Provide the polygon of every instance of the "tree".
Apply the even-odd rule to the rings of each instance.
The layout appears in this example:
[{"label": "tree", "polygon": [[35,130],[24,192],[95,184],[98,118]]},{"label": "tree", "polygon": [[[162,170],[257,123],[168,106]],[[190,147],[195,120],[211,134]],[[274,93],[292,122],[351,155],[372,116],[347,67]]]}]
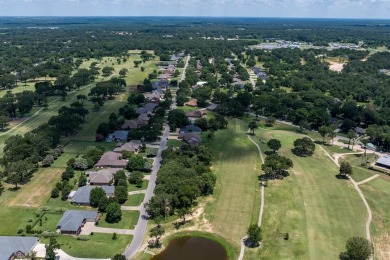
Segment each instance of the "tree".
[{"label": "tree", "polygon": [[5,125],[8,123],[9,119],[7,116],[0,116],[0,130],[4,130]]},{"label": "tree", "polygon": [[139,183],[141,183],[140,187],[141,186],[142,188],[143,176],[144,176],[142,172],[137,171],[133,171],[130,175],[129,180],[130,184],[134,184],[138,186]]},{"label": "tree", "polygon": [[334,139],[337,135],[337,134],[332,128],[332,131],[328,133],[328,137],[329,136],[331,140],[331,144],[333,145]]},{"label": "tree", "polygon": [[126,202],[128,198],[128,194],[127,187],[121,186],[116,186],[115,189],[115,193],[114,193],[116,198],[117,198],[119,203],[122,204]]},{"label": "tree", "polygon": [[109,204],[106,209],[106,219],[105,217],[106,222],[111,223],[116,223],[120,221],[121,221],[122,215],[121,208],[120,204],[116,202],[113,202]]},{"label": "tree", "polygon": [[260,241],[262,240],[261,229],[257,224],[252,224],[248,227],[247,232],[247,241],[251,248],[252,247],[258,246]]},{"label": "tree", "polygon": [[306,137],[302,137],[304,138],[294,140],[294,144],[293,153],[299,156],[303,156],[303,157],[307,156],[311,156],[314,153],[315,149],[315,145],[313,141],[310,138]]},{"label": "tree", "polygon": [[56,187],[52,189],[51,194],[51,198],[58,198],[59,196],[60,191],[58,191],[60,190]]},{"label": "tree", "polygon": [[90,205],[93,207],[98,207],[99,205],[99,203],[102,199],[104,197],[106,198],[107,196],[104,190],[100,187],[96,187],[96,188],[91,189],[90,196]]},{"label": "tree", "polygon": [[266,120],[266,126],[271,127],[273,126],[276,121],[277,120],[273,117],[268,117]]},{"label": "tree", "polygon": [[159,242],[161,238],[164,234],[165,233],[165,229],[160,225],[158,225],[154,227],[150,230],[150,237],[154,237],[155,239],[155,246],[158,246],[160,242]]},{"label": "tree", "polygon": [[46,251],[46,259],[53,260],[57,259],[56,258],[56,255],[55,250],[60,249],[60,245],[54,237],[51,237],[48,244],[45,245]]},{"label": "tree", "polygon": [[119,71],[119,75],[122,77],[125,77],[128,72],[128,69],[127,68],[123,68]]},{"label": "tree", "polygon": [[191,209],[187,207],[183,207],[185,208],[178,209],[177,212],[177,213],[182,220],[183,220],[182,222],[184,225],[186,221],[186,217],[187,215],[191,215],[192,213]]},{"label": "tree", "polygon": [[272,149],[274,153],[281,148],[281,144],[280,140],[276,139],[271,139],[267,142],[267,146],[271,149]]},{"label": "tree", "polygon": [[[350,149],[351,140],[353,140],[353,143],[355,138],[356,138],[356,134],[354,130],[349,130],[347,134],[348,142],[348,149]],[[353,147],[352,145],[352,149],[353,151]]]},{"label": "tree", "polygon": [[4,189],[1,179],[0,181],[0,196],[1,196],[4,190]]},{"label": "tree", "polygon": [[262,164],[262,169],[266,175],[267,176],[272,179],[277,178],[282,178],[287,175],[286,172],[289,169],[293,167],[293,162],[289,158],[282,156],[280,156],[275,154],[273,155],[267,156],[263,165]]},{"label": "tree", "polygon": [[253,120],[249,123],[248,127],[252,132],[253,136],[254,134],[254,130],[257,129],[258,129],[258,125],[255,120]]},{"label": "tree", "polygon": [[143,170],[145,165],[145,160],[142,156],[138,155],[133,155],[129,160],[127,165],[127,169],[130,171],[135,171]]},{"label": "tree", "polygon": [[87,177],[83,174],[81,174],[78,181],[78,186],[81,187],[86,185],[87,183]]},{"label": "tree", "polygon": [[126,260],[126,257],[123,255],[118,254],[116,255],[112,258],[110,259],[113,260]]},{"label": "tree", "polygon": [[347,162],[346,161],[342,161],[340,165],[339,174],[344,176],[351,175],[353,174],[353,170],[351,165]]},{"label": "tree", "polygon": [[346,247],[346,251],[341,253],[339,256],[339,259],[344,260],[364,260],[369,259],[373,252],[373,248],[371,243],[366,239],[362,237],[352,237],[347,240]]},{"label": "tree", "polygon": [[173,125],[179,128],[183,127],[189,124],[189,121],[184,111],[179,109],[175,109],[177,110],[171,110],[168,115],[168,121],[170,125]]},{"label": "tree", "polygon": [[325,139],[327,135],[328,135],[332,132],[334,131],[328,126],[322,126],[320,127],[319,127],[318,131],[320,135],[321,135],[323,139],[323,143],[325,143]]}]

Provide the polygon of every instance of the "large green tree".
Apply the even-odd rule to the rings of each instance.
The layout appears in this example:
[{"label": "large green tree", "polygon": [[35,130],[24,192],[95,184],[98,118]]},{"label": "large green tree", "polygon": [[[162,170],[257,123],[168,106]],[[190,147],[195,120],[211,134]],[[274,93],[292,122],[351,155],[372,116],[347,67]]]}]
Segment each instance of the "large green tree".
[{"label": "large green tree", "polygon": [[303,137],[303,138],[296,139],[293,144],[294,144],[294,147],[293,152],[297,155],[302,156],[304,157],[313,155],[313,154],[315,150],[315,144],[311,139],[307,137]]},{"label": "large green tree", "polygon": [[340,253],[339,258],[341,260],[364,260],[369,259],[373,252],[373,248],[371,243],[366,239],[362,237],[351,237],[351,238],[347,240],[346,247],[346,251]]},{"label": "large green tree", "polygon": [[276,139],[271,139],[267,142],[267,146],[271,149],[272,149],[274,153],[281,148],[281,144],[280,140]]},{"label": "large green tree", "polygon": [[120,221],[121,221],[122,217],[121,207],[119,203],[115,202],[113,202],[109,204],[106,209],[106,219],[105,217],[106,222],[111,223],[116,223]]},{"label": "large green tree", "polygon": [[260,241],[262,240],[261,229],[257,224],[252,224],[248,227],[247,232],[247,241],[246,241],[249,246],[252,247],[258,246]]}]

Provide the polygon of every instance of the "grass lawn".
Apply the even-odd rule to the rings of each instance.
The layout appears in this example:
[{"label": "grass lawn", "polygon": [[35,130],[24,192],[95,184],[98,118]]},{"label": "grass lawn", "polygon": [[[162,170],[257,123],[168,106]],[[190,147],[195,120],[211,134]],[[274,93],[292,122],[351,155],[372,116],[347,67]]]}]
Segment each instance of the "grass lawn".
[{"label": "grass lawn", "polygon": [[63,214],[59,213],[60,214],[55,213],[51,214],[47,213],[42,217],[42,226],[40,226],[40,221],[37,222],[33,229],[36,230],[48,231],[55,232],[57,224],[62,217]]},{"label": "grass lawn", "polygon": [[128,199],[125,204],[122,205],[124,206],[140,206],[144,199],[145,195],[146,194],[136,194],[128,196]]},{"label": "grass lawn", "polygon": [[217,183],[211,200],[205,207],[205,216],[212,226],[214,232],[222,237],[232,244],[234,250],[238,256],[241,238],[245,235],[247,227],[252,223],[257,223],[260,204],[260,186],[258,181],[258,177],[260,173],[260,160],[257,154],[257,148],[250,142],[245,133],[247,132],[247,124],[239,119],[229,120],[228,130],[216,131],[214,140],[204,139],[204,144],[212,147],[214,152],[215,161],[213,163],[212,169],[217,177]]},{"label": "grass lawn", "polygon": [[150,181],[144,180],[142,185],[143,186],[139,188],[132,184],[129,184],[128,189],[129,192],[142,190],[146,190],[148,186],[149,182]]},{"label": "grass lawn", "polygon": [[[72,236],[63,235],[63,236],[56,237],[57,241],[60,243],[61,249],[70,255],[74,257],[87,258],[110,258],[117,254],[121,254],[125,249],[127,245],[131,242],[133,236],[123,235],[117,235],[117,240],[112,240],[112,234],[101,234],[95,233],[94,235],[90,235],[88,241],[84,241],[78,240]],[[43,239],[43,243],[48,242],[48,239]]]},{"label": "grass lawn", "polygon": [[[313,157],[303,158],[293,155],[291,151],[293,141],[300,136],[292,132],[280,131],[268,131],[258,130],[257,135],[266,140],[273,138],[281,140],[282,148],[279,153],[293,160],[294,167],[290,172],[290,176],[282,180],[270,181],[265,191],[265,208],[263,224],[263,247],[259,250],[247,250],[249,259],[337,259],[339,254],[344,248],[346,240],[352,236],[364,236],[365,224],[367,216],[366,210],[358,194],[347,181],[336,179],[338,169],[331,160],[327,158],[323,152],[318,146]],[[287,242],[283,237],[288,231],[290,238]]]},{"label": "grass lawn", "polygon": [[[14,94],[20,93],[24,91],[35,91],[35,82],[30,82],[26,84],[18,82],[18,86],[12,89],[11,90],[10,92]],[[4,97],[8,92],[8,90],[4,90],[6,89],[0,91],[0,98]]]},{"label": "grass lawn", "polygon": [[169,139],[167,142],[167,146],[170,147],[180,147],[183,143],[182,141],[174,139]]},{"label": "grass lawn", "polygon": [[9,235],[16,236],[18,229],[25,229],[25,225],[32,224],[27,220],[32,219],[34,222],[37,218],[34,214],[36,210],[35,208],[9,207],[3,207],[2,205],[0,212],[0,235]]},{"label": "grass lawn", "polygon": [[[359,182],[371,177],[376,174],[379,172],[377,172],[369,169],[362,166],[361,165],[361,164],[364,160],[362,154],[356,154],[352,155],[346,155],[340,160],[345,160],[349,162],[353,168],[353,173],[352,178],[357,182]],[[367,154],[367,159],[372,162],[375,158],[373,155]],[[370,164],[366,165],[369,166],[369,165]]]},{"label": "grass lawn", "polygon": [[382,176],[371,181],[367,183],[360,185],[360,187],[364,194],[372,210],[373,216],[371,227],[371,231],[373,238],[375,257],[375,259],[390,259],[390,242],[389,244],[390,236],[390,203],[389,199],[390,195],[390,177],[381,175]]},{"label": "grass lawn", "polygon": [[5,194],[10,196],[0,196],[0,204],[8,206],[36,207],[38,208],[43,205],[50,197],[51,191],[51,187],[53,187],[57,181],[59,181],[61,177],[62,169],[54,168],[48,167],[50,168],[40,168],[34,175],[30,182],[24,185],[17,191],[6,191]]},{"label": "grass lawn", "polygon": [[134,229],[136,224],[137,224],[139,217],[139,211],[126,211],[122,210],[122,219],[120,222],[116,223],[107,223],[105,220],[106,214],[99,223],[98,226],[101,227],[109,228],[128,229]]}]

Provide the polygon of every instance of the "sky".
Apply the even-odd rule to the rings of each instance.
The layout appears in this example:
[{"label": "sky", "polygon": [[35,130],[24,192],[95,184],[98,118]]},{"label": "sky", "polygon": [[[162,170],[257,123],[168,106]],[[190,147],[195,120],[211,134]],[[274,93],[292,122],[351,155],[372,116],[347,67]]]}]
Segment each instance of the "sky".
[{"label": "sky", "polygon": [[0,0],[0,16],[212,16],[235,17],[297,17],[320,18],[370,18],[374,19],[379,18],[390,19],[390,0]]}]

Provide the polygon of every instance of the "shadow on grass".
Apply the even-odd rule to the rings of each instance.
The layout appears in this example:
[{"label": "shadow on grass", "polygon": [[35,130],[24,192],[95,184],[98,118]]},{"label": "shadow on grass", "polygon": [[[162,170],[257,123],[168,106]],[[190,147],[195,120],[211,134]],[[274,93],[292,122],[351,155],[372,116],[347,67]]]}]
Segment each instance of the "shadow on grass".
[{"label": "shadow on grass", "polygon": [[335,176],[337,179],[344,180],[348,180],[348,177],[345,175],[340,174],[336,174]]},{"label": "shadow on grass", "polygon": [[21,189],[20,187],[11,187],[7,189],[10,191],[11,191],[15,192]]}]

